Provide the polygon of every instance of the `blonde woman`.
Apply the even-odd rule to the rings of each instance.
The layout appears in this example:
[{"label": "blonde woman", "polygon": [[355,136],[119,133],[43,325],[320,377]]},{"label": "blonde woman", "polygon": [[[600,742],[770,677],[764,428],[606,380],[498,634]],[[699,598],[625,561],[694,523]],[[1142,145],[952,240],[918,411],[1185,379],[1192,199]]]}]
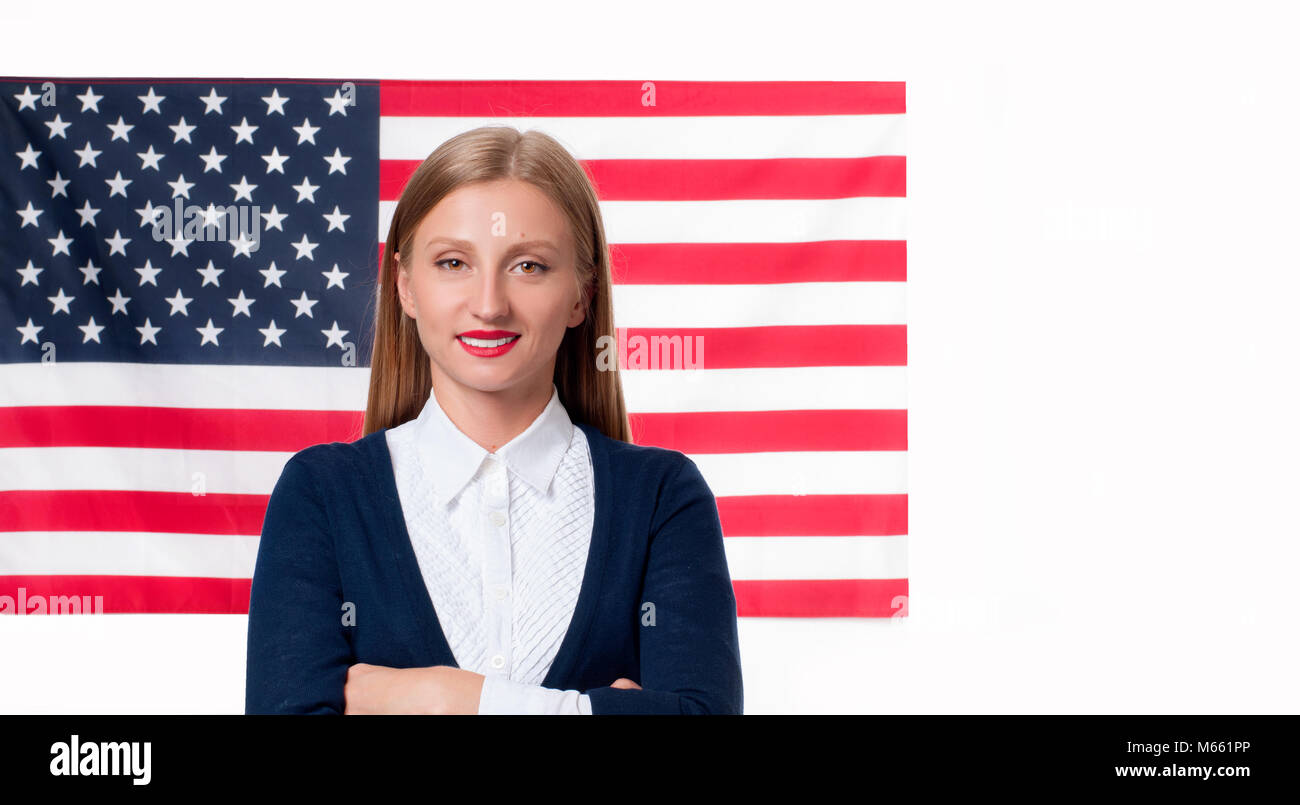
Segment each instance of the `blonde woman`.
[{"label": "blonde woman", "polygon": [[614,336],[609,253],[596,194],[580,164],[550,136],[491,125],[455,136],[430,154],[407,183],[390,225],[379,284],[368,403],[362,439],[309,447],[289,460],[270,498],[255,567],[249,611],[246,712],[496,714],[741,713],[743,698],[735,604],[715,499],[695,463],[679,451],[632,444],[617,364],[600,357]]}]

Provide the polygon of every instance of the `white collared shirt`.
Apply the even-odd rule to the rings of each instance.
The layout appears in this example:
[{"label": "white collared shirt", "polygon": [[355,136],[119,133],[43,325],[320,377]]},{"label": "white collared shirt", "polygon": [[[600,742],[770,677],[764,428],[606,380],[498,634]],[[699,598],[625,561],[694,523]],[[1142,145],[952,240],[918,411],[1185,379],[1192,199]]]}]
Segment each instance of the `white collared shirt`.
[{"label": "white collared shirt", "polygon": [[418,417],[386,432],[402,508],[419,566],[444,634],[459,667],[486,675],[477,713],[591,714],[590,697],[577,691],[541,687],[571,621],[583,577],[594,521],[594,475],[586,435],[572,424],[553,383],[551,401],[527,429],[491,454],[452,424],[432,393]]}]

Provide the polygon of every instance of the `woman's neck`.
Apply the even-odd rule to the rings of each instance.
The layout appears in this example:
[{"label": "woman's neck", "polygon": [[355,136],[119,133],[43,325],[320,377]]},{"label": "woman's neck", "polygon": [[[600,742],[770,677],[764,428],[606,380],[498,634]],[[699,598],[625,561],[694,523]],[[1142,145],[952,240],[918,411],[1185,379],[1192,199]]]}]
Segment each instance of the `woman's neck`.
[{"label": "woman's neck", "polygon": [[452,423],[471,440],[490,452],[494,452],[524,431],[542,412],[549,402],[553,389],[552,382],[526,389],[510,389],[498,392],[483,392],[451,381],[435,377],[431,394]]}]

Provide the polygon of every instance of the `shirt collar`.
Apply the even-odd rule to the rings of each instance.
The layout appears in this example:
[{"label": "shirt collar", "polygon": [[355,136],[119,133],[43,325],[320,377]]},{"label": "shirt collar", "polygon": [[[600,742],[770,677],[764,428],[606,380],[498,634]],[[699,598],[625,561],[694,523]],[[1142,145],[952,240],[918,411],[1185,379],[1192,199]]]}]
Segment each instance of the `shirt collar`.
[{"label": "shirt collar", "polygon": [[[431,390],[429,397],[416,421],[415,436],[422,464],[433,481],[436,497],[444,505],[454,499],[475,475],[489,453],[460,430],[446,415]],[[546,407],[523,432],[495,451],[495,456],[502,461],[510,472],[520,477],[541,493],[546,492],[572,440],[573,424],[559,398],[557,387],[553,383],[551,397]]]}]

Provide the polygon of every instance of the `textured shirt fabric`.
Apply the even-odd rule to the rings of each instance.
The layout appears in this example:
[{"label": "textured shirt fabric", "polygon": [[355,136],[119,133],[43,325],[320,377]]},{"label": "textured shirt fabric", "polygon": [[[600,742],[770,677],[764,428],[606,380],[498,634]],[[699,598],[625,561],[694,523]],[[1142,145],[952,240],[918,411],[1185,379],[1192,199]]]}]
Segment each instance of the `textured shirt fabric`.
[{"label": "textured shirt fabric", "polygon": [[491,453],[458,429],[432,394],[418,417],[385,433],[404,518],[427,590],[458,666],[485,675],[479,714],[591,714],[590,698],[576,690],[564,691],[541,687],[570,622],[578,599],[594,521],[593,471],[585,434],[573,426],[554,385],[547,406],[524,431]]},{"label": "textured shirt fabric", "polygon": [[[353,441],[313,445],[294,454],[284,466],[266,507],[248,602],[245,713],[343,714],[348,669],[357,662],[403,669],[457,664],[426,586],[403,515],[384,428]],[[578,691],[590,697],[591,714],[739,714],[744,708],[735,592],[730,578],[716,500],[694,461],[678,451],[612,439],[590,423],[573,421],[586,438],[594,474],[595,512],[588,554],[575,610],[542,685],[560,691]],[[642,689],[614,689],[610,683],[625,676]]]}]

